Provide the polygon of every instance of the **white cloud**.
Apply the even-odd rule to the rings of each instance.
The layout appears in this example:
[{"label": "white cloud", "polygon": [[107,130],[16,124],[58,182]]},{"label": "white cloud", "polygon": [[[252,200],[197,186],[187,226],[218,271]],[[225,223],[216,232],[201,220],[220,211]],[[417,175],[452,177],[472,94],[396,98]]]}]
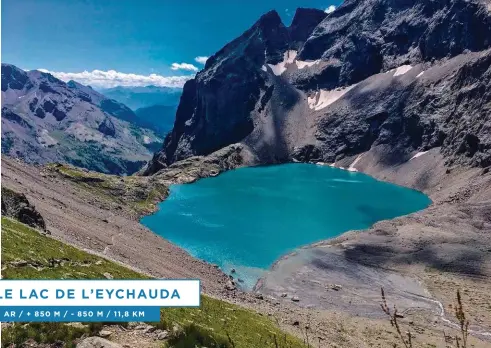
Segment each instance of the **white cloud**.
[{"label": "white cloud", "polygon": [[205,64],[209,57],[205,56],[197,56],[199,57],[195,57],[195,61],[201,64]]},{"label": "white cloud", "polygon": [[327,13],[331,13],[335,11],[336,7],[335,5],[330,5],[329,7],[325,9],[326,14]]},{"label": "white cloud", "polygon": [[163,76],[156,74],[142,75],[118,72],[114,70],[104,71],[99,70],[87,71],[77,73],[49,71],[45,69],[38,69],[39,71],[49,73],[57,78],[66,82],[70,80],[76,81],[82,84],[100,88],[109,88],[117,86],[145,86],[150,85],[170,87],[182,87],[186,81],[194,77],[194,75],[180,76]]},{"label": "white cloud", "polygon": [[194,71],[198,71],[199,69],[195,66],[193,64],[185,63],[172,63],[171,68],[173,70],[181,70]]}]

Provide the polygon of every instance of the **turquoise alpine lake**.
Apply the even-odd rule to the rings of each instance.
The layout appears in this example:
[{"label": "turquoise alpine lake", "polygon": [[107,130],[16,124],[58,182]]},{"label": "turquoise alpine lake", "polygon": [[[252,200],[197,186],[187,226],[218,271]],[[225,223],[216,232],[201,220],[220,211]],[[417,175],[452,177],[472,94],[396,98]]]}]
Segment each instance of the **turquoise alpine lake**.
[{"label": "turquoise alpine lake", "polygon": [[216,177],[203,179],[191,184],[171,185],[169,198],[159,204],[159,210],[152,215],[142,218],[141,222],[151,230],[186,250],[193,256],[218,265],[227,273],[235,269],[234,278],[242,281],[238,284],[247,289],[251,289],[264,272],[280,257],[304,245],[335,237],[349,230],[366,229],[378,221],[408,214],[426,208],[432,201],[421,192],[377,180],[365,174],[325,166],[297,163],[262,167],[242,168],[226,172]]}]

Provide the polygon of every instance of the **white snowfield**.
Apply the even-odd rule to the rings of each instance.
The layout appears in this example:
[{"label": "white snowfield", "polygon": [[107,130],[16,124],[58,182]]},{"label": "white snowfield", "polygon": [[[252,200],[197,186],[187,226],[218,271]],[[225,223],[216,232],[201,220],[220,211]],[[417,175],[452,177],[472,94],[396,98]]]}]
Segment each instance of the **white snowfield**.
[{"label": "white snowfield", "polygon": [[292,64],[294,61],[296,57],[297,53],[297,51],[293,50],[289,50],[284,53],[284,57],[283,61],[276,64],[275,65],[269,64],[268,65],[272,70],[275,75],[279,76],[287,70],[286,65],[288,64]]},{"label": "white snowfield", "polygon": [[410,65],[404,65],[402,66],[397,68],[394,74],[394,78],[396,76],[403,75],[408,72],[412,69],[412,66]]},{"label": "white snowfield", "polygon": [[355,84],[341,89],[328,90],[322,89],[315,93],[313,97],[308,97],[308,104],[310,109],[317,110],[321,110],[335,102],[350,90],[357,85]]},{"label": "white snowfield", "polygon": [[397,68],[393,69],[392,69],[386,72],[386,73],[390,73],[394,72],[394,77],[398,76],[403,75],[409,71],[413,68],[411,65],[403,65]]},{"label": "white snowfield", "polygon": [[[284,57],[282,61],[276,64],[268,64],[268,65],[276,76],[280,76],[287,70],[287,66],[291,64],[296,64],[298,69],[302,69],[307,67],[311,67],[321,62],[321,60],[307,61],[302,61],[296,59],[298,51],[293,50],[289,50],[284,53]],[[268,68],[264,65],[260,68],[266,72]]]},{"label": "white snowfield", "polygon": [[414,155],[410,160],[417,158],[427,153],[429,151],[422,151],[424,152],[419,152]]},{"label": "white snowfield", "polygon": [[296,60],[295,62],[297,66],[298,69],[302,69],[306,67],[310,67],[316,64],[320,63],[320,60],[310,61],[304,61]]}]

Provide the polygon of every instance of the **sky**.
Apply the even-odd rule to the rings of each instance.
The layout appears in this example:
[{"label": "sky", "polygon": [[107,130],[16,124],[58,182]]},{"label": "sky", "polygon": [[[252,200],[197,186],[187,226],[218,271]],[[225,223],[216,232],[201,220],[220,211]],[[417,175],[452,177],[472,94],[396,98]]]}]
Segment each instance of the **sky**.
[{"label": "sky", "polygon": [[47,71],[64,80],[72,79],[99,87],[110,87],[118,85],[157,85],[180,86],[203,67],[207,57],[244,32],[263,14],[272,9],[277,10],[285,25],[289,25],[297,7],[308,7],[331,11],[340,4],[341,0],[192,0],[2,0],[2,62],[10,63],[27,70],[40,69]]}]

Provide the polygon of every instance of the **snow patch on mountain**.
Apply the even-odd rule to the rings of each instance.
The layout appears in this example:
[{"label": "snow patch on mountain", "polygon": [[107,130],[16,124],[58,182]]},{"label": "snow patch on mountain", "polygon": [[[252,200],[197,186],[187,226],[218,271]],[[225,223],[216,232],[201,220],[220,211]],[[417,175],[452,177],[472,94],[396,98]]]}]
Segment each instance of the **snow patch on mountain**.
[{"label": "snow patch on mountain", "polygon": [[315,93],[313,97],[308,97],[308,104],[310,109],[317,110],[321,110],[335,102],[357,85],[356,84],[343,88],[339,88],[332,90],[328,90],[322,89]]},{"label": "snow patch on mountain", "polygon": [[268,65],[272,70],[275,75],[279,76],[283,74],[286,70],[287,68],[286,66],[293,63],[297,55],[297,51],[293,50],[289,50],[284,53],[284,57],[283,61],[273,65],[274,64],[268,64]]}]

